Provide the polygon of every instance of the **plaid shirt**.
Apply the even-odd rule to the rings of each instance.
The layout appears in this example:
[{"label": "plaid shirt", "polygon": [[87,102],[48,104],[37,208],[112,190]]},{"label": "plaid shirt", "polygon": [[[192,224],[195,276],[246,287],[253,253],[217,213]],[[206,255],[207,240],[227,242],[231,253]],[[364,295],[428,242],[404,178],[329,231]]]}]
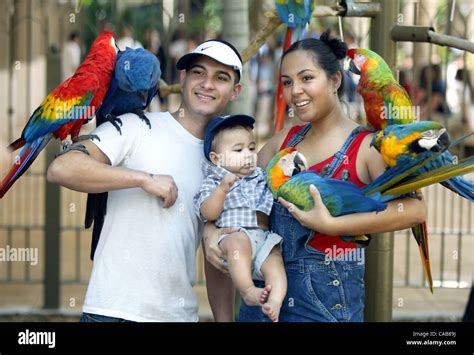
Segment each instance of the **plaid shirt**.
[{"label": "plaid shirt", "polygon": [[[273,198],[271,193],[266,184],[264,169],[257,167],[255,171],[249,176],[245,176],[236,181],[228,193],[224,204],[222,213],[215,222],[216,226],[237,228],[241,227],[248,228],[258,228],[256,212],[257,210],[269,216],[272,208]],[[203,223],[207,221],[200,212],[200,208],[202,204],[219,184],[228,171],[211,163],[206,160],[202,160],[201,167],[205,177],[200,190],[194,197],[194,201],[196,212]]]}]

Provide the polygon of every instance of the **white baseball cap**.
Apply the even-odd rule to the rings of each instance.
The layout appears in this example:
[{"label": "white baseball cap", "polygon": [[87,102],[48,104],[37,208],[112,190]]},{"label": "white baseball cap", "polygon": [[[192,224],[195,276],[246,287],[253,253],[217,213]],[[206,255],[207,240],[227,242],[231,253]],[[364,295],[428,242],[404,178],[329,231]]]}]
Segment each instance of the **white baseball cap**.
[{"label": "white baseball cap", "polygon": [[238,80],[239,82],[242,75],[242,61],[239,53],[230,43],[219,40],[208,40],[199,45],[191,52],[181,57],[176,64],[176,68],[179,70],[185,70],[191,65],[198,56],[203,55],[210,57],[218,62],[233,68],[239,75]]}]

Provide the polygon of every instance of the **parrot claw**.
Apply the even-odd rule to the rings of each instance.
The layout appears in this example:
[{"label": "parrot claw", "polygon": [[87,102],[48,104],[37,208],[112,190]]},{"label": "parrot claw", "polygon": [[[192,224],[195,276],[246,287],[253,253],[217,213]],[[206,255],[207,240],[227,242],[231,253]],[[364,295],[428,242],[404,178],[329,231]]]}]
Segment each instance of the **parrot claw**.
[{"label": "parrot claw", "polygon": [[105,121],[107,121],[111,123],[118,131],[120,134],[120,135],[122,134],[121,131],[122,122],[120,118],[116,117],[116,116],[109,113],[105,117]]},{"label": "parrot claw", "polygon": [[80,136],[79,136],[72,138],[72,142],[75,143],[86,140],[92,140],[97,139],[99,142],[100,140],[99,136],[95,135],[82,135]]},{"label": "parrot claw", "polygon": [[151,126],[150,120],[145,115],[143,110],[134,110],[133,113],[135,114],[148,125],[149,129],[153,128]]},{"label": "parrot claw", "polygon": [[59,153],[55,155],[55,159],[56,158],[70,151],[76,150],[84,153],[88,155],[90,155],[87,149],[84,145],[80,144],[76,144],[72,145],[67,142],[65,143],[63,143],[63,150]]}]

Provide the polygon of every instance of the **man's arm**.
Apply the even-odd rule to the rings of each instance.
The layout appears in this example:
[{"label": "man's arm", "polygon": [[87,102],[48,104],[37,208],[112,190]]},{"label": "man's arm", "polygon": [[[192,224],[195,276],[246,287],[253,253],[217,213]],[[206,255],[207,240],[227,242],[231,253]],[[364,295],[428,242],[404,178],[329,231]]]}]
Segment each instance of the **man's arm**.
[{"label": "man's arm", "polygon": [[85,154],[77,151],[71,151],[58,157],[50,164],[47,174],[47,180],[79,192],[97,193],[121,189],[139,187],[151,194],[164,199],[163,207],[169,207],[173,205],[177,196],[177,189],[172,177],[164,175],[151,175],[143,171],[134,170],[121,167],[112,167],[108,158],[95,144],[89,141],[80,142],[86,147],[90,155]]}]

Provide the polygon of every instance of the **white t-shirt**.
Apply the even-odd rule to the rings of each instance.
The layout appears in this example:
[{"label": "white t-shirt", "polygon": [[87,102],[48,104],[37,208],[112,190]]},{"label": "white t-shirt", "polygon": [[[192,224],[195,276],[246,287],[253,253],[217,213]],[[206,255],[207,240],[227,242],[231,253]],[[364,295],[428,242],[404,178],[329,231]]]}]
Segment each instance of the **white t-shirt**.
[{"label": "white t-shirt", "polygon": [[109,122],[102,125],[92,132],[100,137],[100,141],[92,140],[110,160],[112,165],[158,174],[171,175],[178,188],[178,197],[172,208],[163,208],[161,200],[147,193],[139,187],[112,191],[108,193],[107,212],[101,236],[95,253],[93,268],[83,309],[85,312],[143,322],[148,321],[190,322],[198,321],[198,302],[192,288],[196,277],[196,252],[203,228],[194,212],[193,196],[199,189],[203,179],[199,163],[203,158],[203,142],[191,134],[167,112],[146,113],[152,125],[152,130],[134,114],[122,114],[122,136]]}]

